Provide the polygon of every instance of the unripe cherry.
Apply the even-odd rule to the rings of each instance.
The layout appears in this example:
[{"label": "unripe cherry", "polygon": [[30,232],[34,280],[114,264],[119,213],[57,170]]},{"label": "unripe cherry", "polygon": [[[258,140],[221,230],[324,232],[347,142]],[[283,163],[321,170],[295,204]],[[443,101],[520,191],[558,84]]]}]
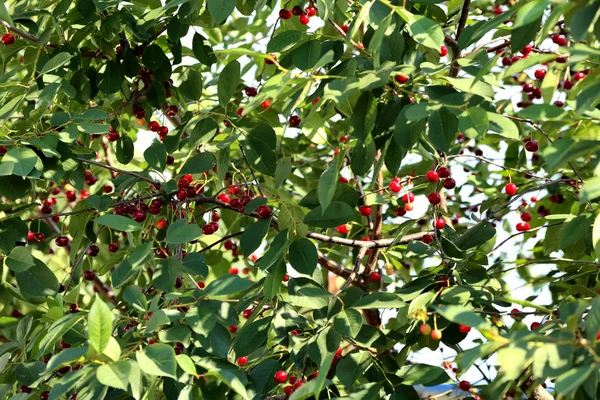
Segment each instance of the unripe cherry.
[{"label": "unripe cherry", "polygon": [[424,324],[420,325],[419,330],[422,335],[426,335],[427,336],[431,334],[432,329],[430,325],[426,323],[422,323]]},{"label": "unripe cherry", "polygon": [[431,335],[430,335],[432,339],[436,340],[440,340],[442,337],[442,331],[438,329],[435,329],[431,331]]}]

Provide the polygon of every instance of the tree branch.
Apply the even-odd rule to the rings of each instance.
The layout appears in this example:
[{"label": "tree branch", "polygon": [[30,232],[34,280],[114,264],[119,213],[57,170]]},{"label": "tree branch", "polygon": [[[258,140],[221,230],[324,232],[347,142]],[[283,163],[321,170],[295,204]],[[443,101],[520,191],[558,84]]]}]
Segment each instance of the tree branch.
[{"label": "tree branch", "polygon": [[90,164],[94,165],[116,172],[132,176],[152,184],[156,184],[160,182],[158,182],[139,174],[135,172],[129,171],[114,167],[95,161],[77,157],[76,159],[81,162]]},{"label": "tree branch", "polygon": [[471,0],[464,0],[461,12],[456,31],[455,38],[456,48],[453,47],[452,61],[450,70],[449,75],[451,77],[457,77],[460,67],[457,62],[461,55],[460,50],[458,46],[458,41],[461,34],[466,24],[468,16]]}]

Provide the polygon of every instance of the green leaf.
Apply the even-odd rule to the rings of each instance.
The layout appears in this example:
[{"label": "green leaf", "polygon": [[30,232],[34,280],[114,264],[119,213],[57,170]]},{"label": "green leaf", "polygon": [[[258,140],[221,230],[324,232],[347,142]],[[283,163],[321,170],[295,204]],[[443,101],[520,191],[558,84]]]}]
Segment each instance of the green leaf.
[{"label": "green leaf", "polygon": [[263,173],[272,176],[275,174],[276,166],[277,162],[276,153],[277,140],[275,132],[271,126],[264,123],[259,123],[248,133],[247,138],[243,143],[244,150],[246,153],[250,167]]},{"label": "green leaf", "polygon": [[156,343],[147,347],[143,350],[135,353],[137,361],[142,371],[147,374],[153,376],[161,376],[176,379],[177,364],[174,350],[172,346],[160,343]]},{"label": "green leaf", "polygon": [[121,88],[122,85],[125,78],[123,70],[119,62],[115,61],[110,61],[106,64],[106,68],[104,72],[101,76],[101,80],[98,84],[98,88],[105,94],[110,94],[118,92]]},{"label": "green leaf", "polygon": [[34,266],[35,266],[34,258],[31,254],[31,251],[29,247],[16,246],[10,253],[6,258],[5,261],[6,266],[11,270],[15,272],[20,272],[25,271]]},{"label": "green leaf", "polygon": [[164,144],[155,140],[144,152],[144,158],[150,167],[157,171],[163,172],[166,166],[167,152]]},{"label": "green leaf", "polygon": [[[548,170],[552,171],[581,155],[586,153],[595,151],[600,145],[600,141],[590,140],[579,140],[577,141],[570,137],[565,137],[554,142],[543,149],[541,153],[548,166]],[[584,186],[584,193],[585,191],[585,184]]]},{"label": "green leaf", "polygon": [[443,305],[437,306],[433,305],[434,309],[442,316],[452,322],[459,324],[467,325],[475,328],[481,331],[489,330],[491,325],[480,316],[464,306],[454,305]]},{"label": "green leaf", "polygon": [[292,242],[289,248],[288,255],[288,261],[295,270],[303,274],[312,275],[318,263],[318,253],[316,247],[309,239],[302,238]]},{"label": "green leaf", "polygon": [[90,207],[95,209],[101,212],[106,211],[113,202],[112,198],[110,196],[106,196],[92,195],[85,200],[86,204]]},{"label": "green leaf", "polygon": [[182,218],[173,223],[168,227],[166,239],[165,240],[167,244],[179,244],[188,243],[196,239],[202,235],[202,231],[200,227],[195,223],[188,223],[187,218]]},{"label": "green leaf", "polygon": [[185,373],[195,376],[197,373],[196,367],[194,363],[190,357],[184,354],[180,354],[176,356],[176,360],[178,364]]},{"label": "green leaf", "polygon": [[521,49],[526,45],[534,40],[537,34],[541,27],[542,18],[538,18],[537,20],[530,23],[521,27],[513,29],[511,32],[511,51],[515,53]]},{"label": "green leaf", "polygon": [[335,330],[342,335],[353,338],[358,334],[362,326],[363,318],[362,320],[362,315],[358,310],[350,308],[343,311],[338,314],[333,318],[333,322]]},{"label": "green leaf", "polygon": [[305,278],[292,278],[288,283],[288,291],[291,303],[299,307],[303,307],[315,309],[321,308],[327,306],[329,303],[329,298],[332,297],[332,294],[312,280]]},{"label": "green leaf", "polygon": [[276,236],[271,243],[266,253],[261,257],[257,263],[257,267],[263,270],[267,270],[268,269],[282,258],[284,253],[287,249],[289,244],[287,231],[281,230]]},{"label": "green leaf", "polygon": [[237,275],[224,275],[211,282],[204,290],[204,294],[214,296],[224,296],[237,294],[243,292],[255,284],[248,279],[242,278]]},{"label": "green leaf", "polygon": [[402,367],[396,374],[403,379],[402,383],[406,385],[412,385],[435,386],[449,383],[451,379],[444,369],[439,367],[425,364],[413,364]]},{"label": "green leaf", "polygon": [[592,111],[595,106],[600,102],[600,81],[596,80],[587,86],[581,91],[577,97],[576,117],[581,116],[585,112]]},{"label": "green leaf", "polygon": [[581,196],[581,201],[586,201],[593,200],[600,197],[600,177],[594,177],[585,181],[583,186]]},{"label": "green leaf", "polygon": [[217,24],[221,24],[223,22],[231,15],[235,8],[236,4],[236,0],[207,0],[207,8],[213,18]]},{"label": "green leaf", "polygon": [[561,108],[555,106],[550,104],[534,104],[530,106],[519,111],[518,114],[521,118],[529,119],[537,121],[551,121],[555,120],[557,121],[564,120],[567,116],[566,111]]},{"label": "green leaf", "polygon": [[342,152],[329,166],[321,176],[318,182],[318,187],[317,191],[320,205],[323,210],[327,210],[333,199],[338,181],[340,167],[344,159]]},{"label": "green leaf", "polygon": [[442,29],[439,24],[432,20],[421,15],[411,13],[404,8],[400,7],[395,7],[396,12],[406,21],[408,32],[416,42],[426,47],[439,51],[440,48],[444,41],[444,34]]},{"label": "green leaf", "polygon": [[559,245],[560,249],[565,250],[572,246],[580,239],[586,236],[589,231],[592,224],[593,216],[592,214],[582,214],[573,219],[565,224],[560,231],[559,236]]},{"label": "green leaf", "polygon": [[482,107],[471,107],[459,116],[459,124],[458,122],[459,130],[466,136],[472,139],[485,134],[488,129],[488,114]]},{"label": "green leaf", "polygon": [[68,314],[61,318],[55,322],[48,328],[46,333],[41,340],[39,344],[39,354],[45,354],[54,347],[54,346],[60,339],[64,335],[72,329],[80,320],[83,316],[76,314]]},{"label": "green leaf", "polygon": [[301,70],[305,71],[310,69],[314,67],[321,57],[322,52],[322,48],[320,40],[311,40],[304,43],[297,48],[292,52],[292,60],[295,66]]},{"label": "green leaf", "polygon": [[125,288],[123,295],[123,300],[128,303],[132,305],[132,307],[140,311],[145,312],[148,306],[146,297],[143,291],[140,286],[134,285],[130,285]]},{"label": "green leaf", "polygon": [[208,152],[202,152],[188,159],[181,169],[178,174],[201,174],[205,172],[209,171],[213,168],[215,164],[215,160],[212,154]]},{"label": "green leaf", "polygon": [[597,21],[600,4],[593,2],[577,11],[570,22],[571,34],[574,40],[578,42],[585,40],[587,34],[593,30],[594,22]]},{"label": "green leaf", "polygon": [[271,218],[261,219],[256,222],[248,228],[243,233],[240,241],[240,245],[242,252],[246,255],[251,255],[260,245],[266,236],[268,232],[270,226]]},{"label": "green leaf", "polygon": [[488,129],[493,132],[497,133],[506,138],[510,139],[519,140],[519,130],[517,126],[514,122],[503,116],[492,112],[488,112],[487,115],[489,123]]},{"label": "green leaf", "polygon": [[171,64],[168,58],[165,53],[159,45],[155,44],[152,44],[143,51],[142,61],[145,66],[151,69],[155,77],[161,82],[165,82],[170,78],[171,72]]},{"label": "green leaf", "polygon": [[109,307],[102,301],[97,294],[95,300],[90,310],[88,317],[88,336],[90,345],[99,353],[102,353],[107,346],[110,338],[112,335],[112,315]]},{"label": "green leaf", "polygon": [[116,156],[118,161],[123,164],[127,164],[133,159],[134,153],[134,145],[132,139],[126,134],[122,134],[120,138],[116,143]]},{"label": "green leaf", "polygon": [[10,175],[12,174],[25,177],[35,168],[37,163],[41,161],[34,151],[27,147],[13,147],[1,158],[0,167],[0,175]]},{"label": "green leaf", "polygon": [[267,45],[267,53],[271,53],[284,52],[292,47],[301,39],[302,35],[301,31],[293,30],[289,30],[276,35],[271,39]]},{"label": "green leaf", "polygon": [[433,112],[428,119],[428,126],[427,130],[429,139],[435,148],[440,151],[447,152],[456,139],[458,131],[458,122],[455,116],[445,109]]},{"label": "green leaf", "polygon": [[265,197],[257,197],[250,200],[250,201],[244,208],[244,212],[248,214],[253,212],[259,207],[267,204],[267,198]]},{"label": "green leaf", "polygon": [[556,380],[555,392],[562,396],[567,397],[575,393],[580,386],[582,385],[595,370],[593,365],[582,366],[573,368],[559,376]]},{"label": "green leaf", "polygon": [[324,228],[330,228],[338,226],[349,221],[354,217],[355,211],[346,203],[339,201],[333,201],[324,213],[320,206],[309,212],[304,218],[303,222],[309,225]]},{"label": "green leaf", "polygon": [[190,99],[198,101],[200,100],[202,96],[203,82],[201,73],[196,69],[190,67],[186,70],[182,76],[182,82],[179,87],[179,89],[184,96]]},{"label": "green leaf", "polygon": [[98,381],[104,385],[126,391],[129,384],[129,377],[131,370],[131,365],[129,361],[119,361],[117,362],[100,366],[96,371],[96,377]]},{"label": "green leaf", "polygon": [[237,60],[233,60],[226,65],[219,76],[218,83],[218,95],[219,103],[225,108],[233,96],[237,90],[238,85],[241,77],[240,72],[240,64]]},{"label": "green leaf", "polygon": [[23,271],[15,273],[16,280],[19,288],[24,295],[33,297],[52,296],[57,293],[59,287],[59,283],[53,272],[41,261],[34,258],[35,265]]},{"label": "green leaf", "polygon": [[174,289],[174,285],[177,278],[180,274],[181,268],[182,267],[180,259],[173,256],[166,259],[162,259],[159,263],[157,268],[155,269],[152,281],[155,286],[160,290],[170,292]]},{"label": "green leaf", "polygon": [[443,77],[442,79],[446,81],[459,90],[468,93],[480,96],[487,100],[491,101],[494,97],[494,91],[491,85],[487,83],[480,81],[474,79],[476,78],[459,78]]},{"label": "green leaf", "polygon": [[455,245],[463,250],[467,250],[475,248],[480,246],[485,243],[496,235],[496,231],[494,227],[487,221],[482,221],[476,225],[466,230],[463,234],[459,235],[457,239],[454,240]]},{"label": "green leaf", "polygon": [[593,224],[592,237],[592,241],[596,255],[596,257],[600,258],[600,214],[598,214],[595,219]]},{"label": "green leaf", "polygon": [[61,350],[59,353],[53,355],[48,363],[46,368],[46,372],[52,372],[58,367],[64,364],[67,364],[86,356],[88,352],[88,346],[82,347],[75,347]]},{"label": "green leaf", "polygon": [[134,221],[131,219],[120,215],[106,214],[95,219],[95,222],[101,225],[104,225],[112,229],[120,231],[131,232],[140,230],[142,227],[139,223]]},{"label": "green leaf", "polygon": [[202,254],[195,252],[191,253],[187,253],[183,260],[182,269],[185,272],[194,275],[194,276],[199,275],[204,277],[208,276],[208,268],[205,263],[206,259]]},{"label": "green leaf", "polygon": [[250,400],[251,397],[248,394],[245,387],[248,383],[246,376],[242,371],[228,363],[225,363],[219,360],[204,357],[195,362],[202,368],[206,369],[208,374],[214,376],[223,382],[246,400]]},{"label": "green leaf", "polygon": [[15,377],[18,382],[26,386],[30,386],[40,378],[44,372],[46,368],[46,364],[43,362],[30,362],[17,365],[15,369]]},{"label": "green leaf", "polygon": [[57,69],[68,63],[73,56],[66,52],[61,52],[56,55],[46,62],[39,72],[39,75],[42,75],[48,73]]},{"label": "green leaf", "polygon": [[[351,388],[364,373],[372,364],[372,359],[370,355],[367,351],[360,351],[358,352],[351,353],[342,358],[336,368],[336,375],[342,384],[347,388]],[[335,326],[335,320],[334,322],[334,328]]]},{"label": "green leaf", "polygon": [[510,66],[504,73],[503,77],[509,77],[516,74],[521,72],[526,69],[537,65],[551,61],[557,58],[559,56],[556,54],[533,54],[527,58],[523,58],[512,64]]},{"label": "green leaf", "polygon": [[406,304],[398,295],[394,293],[384,292],[376,292],[367,295],[363,297],[357,301],[352,305],[353,308],[362,309],[389,308],[400,308],[405,306]]},{"label": "green leaf", "polygon": [[513,26],[512,25],[513,29],[525,26],[531,24],[536,21],[539,20],[550,3],[548,0],[535,0],[526,4],[518,10]]},{"label": "green leaf", "polygon": [[263,319],[258,319],[249,324],[245,324],[236,337],[233,348],[237,356],[241,356],[250,354],[262,347],[267,341],[268,331],[271,325],[271,318],[261,318]]},{"label": "green leaf", "polygon": [[210,67],[213,64],[217,62],[216,57],[212,48],[208,43],[205,37],[195,32],[192,43],[193,51],[194,54],[200,63]]},{"label": "green leaf", "polygon": [[266,299],[271,299],[278,295],[286,272],[286,268],[283,258],[279,259],[276,267],[270,269],[268,274],[265,278],[263,286]]}]

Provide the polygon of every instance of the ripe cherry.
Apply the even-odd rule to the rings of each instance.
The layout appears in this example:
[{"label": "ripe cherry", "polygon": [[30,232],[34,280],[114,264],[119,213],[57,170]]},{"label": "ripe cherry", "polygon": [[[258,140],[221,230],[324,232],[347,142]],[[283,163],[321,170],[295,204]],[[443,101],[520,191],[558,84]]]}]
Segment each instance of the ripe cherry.
[{"label": "ripe cherry", "polygon": [[218,200],[224,203],[230,203],[230,196],[226,193],[222,193],[218,195],[217,200]]},{"label": "ripe cherry", "polygon": [[433,171],[428,171],[426,174],[426,179],[430,182],[436,182],[439,180],[439,176],[437,172]]},{"label": "ripe cherry", "polygon": [[236,333],[238,330],[238,326],[236,325],[231,325],[233,326],[229,326],[228,329],[231,333]]},{"label": "ripe cherry", "polygon": [[340,25],[340,29],[346,34],[347,34],[349,30],[349,26],[345,24],[344,25]]},{"label": "ripe cherry", "polygon": [[517,192],[517,185],[513,183],[510,183],[505,186],[505,191],[507,195],[512,196],[516,194]]},{"label": "ripe cherry", "polygon": [[530,140],[525,143],[525,149],[529,152],[534,152],[538,151],[539,145],[537,141],[533,140]]},{"label": "ripe cherry", "polygon": [[541,326],[541,323],[536,321],[534,322],[532,322],[530,326],[530,330],[535,330]]},{"label": "ripe cherry", "polygon": [[445,226],[445,220],[442,218],[437,218],[434,223],[434,227],[439,230],[443,229]]},{"label": "ripe cherry", "polygon": [[111,253],[115,253],[117,252],[119,248],[119,244],[118,242],[114,242],[108,246],[108,251]]},{"label": "ripe cherry", "polygon": [[449,168],[445,167],[441,167],[439,168],[438,168],[437,172],[440,178],[446,178],[450,177],[451,173]]},{"label": "ripe cherry", "polygon": [[336,231],[340,234],[345,235],[349,233],[350,229],[348,224],[343,224],[336,227]]},{"label": "ripe cherry", "polygon": [[459,382],[459,388],[464,391],[469,391],[471,387],[471,386],[470,382],[463,380]]},{"label": "ripe cherry", "polygon": [[574,86],[574,82],[569,80],[565,80],[563,83],[563,88],[568,91],[569,90]]},{"label": "ripe cherry", "polygon": [[535,79],[540,80],[540,81],[543,80],[546,74],[546,70],[542,69],[539,69],[534,72]]},{"label": "ripe cherry", "polygon": [[313,6],[308,6],[305,11],[308,16],[313,16],[317,15],[317,11],[318,12],[317,8]]},{"label": "ripe cherry", "polygon": [[561,34],[554,34],[556,35],[552,35],[552,42],[560,46],[565,46],[569,43],[568,42],[565,36]]},{"label": "ripe cherry", "polygon": [[258,92],[256,88],[252,87],[246,87],[244,90],[246,95],[249,97],[253,97],[257,95]]},{"label": "ripe cherry", "polygon": [[289,20],[292,16],[292,11],[285,9],[281,9],[279,12],[279,17],[284,20]]},{"label": "ripe cherry", "polygon": [[120,137],[120,134],[116,131],[111,131],[106,135],[107,139],[109,142],[113,142],[117,141]]},{"label": "ripe cherry", "polygon": [[65,247],[68,245],[69,241],[68,237],[64,236],[58,236],[55,240],[55,244],[60,247]]},{"label": "ripe cherry", "polygon": [[15,39],[14,35],[11,34],[11,33],[7,33],[3,35],[1,39],[3,44],[6,45],[10,45],[14,43]]},{"label": "ripe cherry", "polygon": [[520,232],[524,232],[530,230],[530,224],[527,222],[520,222],[522,223],[517,223],[516,228],[516,230]]},{"label": "ripe cherry", "polygon": [[276,60],[277,62],[277,58],[274,54],[270,53],[267,55],[270,57],[265,58],[265,63],[271,65],[273,65]]},{"label": "ripe cherry", "polygon": [[586,76],[584,72],[578,72],[573,75],[573,79],[576,81],[579,81],[585,78],[585,76]]},{"label": "ripe cherry", "polygon": [[471,327],[467,325],[461,324],[459,324],[458,328],[461,333],[465,333],[465,334],[470,332],[471,331]]},{"label": "ripe cherry", "polygon": [[446,178],[443,183],[444,188],[448,189],[449,190],[454,189],[456,186],[456,181],[452,178]]},{"label": "ripe cherry", "polygon": [[554,102],[554,105],[559,108],[565,107],[564,106],[564,102],[563,102],[559,100],[558,100]]},{"label": "ripe cherry", "polygon": [[503,12],[502,8],[500,6],[496,6],[493,10],[493,13],[496,15],[501,15]]},{"label": "ripe cherry", "polygon": [[381,274],[379,272],[375,271],[370,274],[369,279],[372,282],[379,282],[381,278]]},{"label": "ripe cherry", "polygon": [[268,206],[264,205],[260,205],[256,210],[257,214],[262,218],[267,218],[271,216],[272,215],[272,211],[271,210]]},{"label": "ripe cherry", "polygon": [[92,281],[96,278],[96,274],[95,272],[90,270],[85,270],[83,274],[83,278],[88,281]]},{"label": "ripe cherry", "polygon": [[507,56],[506,56],[501,59],[503,67],[504,66],[510,66],[512,64],[512,60],[511,57]]},{"label": "ripe cherry", "polygon": [[394,77],[394,80],[400,84],[404,84],[408,82],[409,78],[406,76],[400,74],[396,74]]},{"label": "ripe cherry", "polygon": [[291,12],[292,12],[293,15],[298,16],[302,15],[304,12],[304,10],[299,6],[297,5],[293,7]]},{"label": "ripe cherry", "polygon": [[167,224],[166,225],[166,220],[161,218],[155,224],[156,228],[159,229],[163,229],[165,228]]},{"label": "ripe cherry", "polygon": [[371,215],[372,211],[372,207],[364,205],[359,207],[359,213],[363,216],[367,216]]},{"label": "ripe cherry", "polygon": [[426,323],[422,323],[424,324],[420,325],[419,330],[422,335],[426,335],[427,336],[431,334],[432,329],[430,325]]},{"label": "ripe cherry", "polygon": [[[0,145],[0,157],[4,156],[8,151],[8,148],[6,146],[2,145]],[[60,188],[58,188],[58,191],[60,191]]]},{"label": "ripe cherry", "polygon": [[70,304],[69,309],[70,313],[77,313],[79,310],[79,308],[77,304]]},{"label": "ripe cherry", "polygon": [[520,217],[522,221],[527,222],[531,221],[532,217],[531,213],[527,212],[523,212]]},{"label": "ripe cherry", "polygon": [[253,309],[247,309],[245,310],[244,310],[242,314],[244,318],[248,319],[252,315]]},{"label": "ripe cherry", "polygon": [[239,274],[239,269],[236,267],[230,267],[228,272],[230,273],[228,274],[235,275]]},{"label": "ripe cherry", "polygon": [[533,48],[531,44],[528,44],[519,51],[523,54],[527,54],[531,53],[531,52]]},{"label": "ripe cherry", "polygon": [[424,234],[422,238],[422,242],[429,244],[433,242],[434,240],[433,236],[429,234]]},{"label": "ripe cherry", "polygon": [[308,15],[304,14],[303,13],[300,17],[299,15],[299,20],[300,24],[305,25],[307,25],[310,21],[310,19]]},{"label": "ripe cherry", "polygon": [[349,138],[347,135],[342,135],[340,138],[340,142],[345,143],[347,143]]},{"label": "ripe cherry", "polygon": [[145,212],[141,210],[137,210],[133,213],[132,218],[133,220],[137,222],[143,222],[146,218],[146,212]]},{"label": "ripe cherry", "polygon": [[436,340],[440,340],[442,337],[442,331],[438,329],[433,329],[435,330],[432,330],[430,335],[432,339]]},{"label": "ripe cherry", "polygon": [[277,371],[274,376],[274,380],[279,384],[282,384],[286,382],[288,377],[286,372],[284,371]]},{"label": "ripe cherry", "polygon": [[247,365],[248,357],[246,356],[242,356],[237,358],[237,364],[241,366],[245,366]]},{"label": "ripe cherry", "polygon": [[86,251],[86,254],[91,257],[95,257],[98,255],[99,251],[99,247],[97,245],[91,244]]},{"label": "ripe cherry", "polygon": [[411,192],[407,192],[409,193],[404,194],[401,198],[404,203],[413,203],[415,199],[415,197],[413,193]]},{"label": "ripe cherry", "polygon": [[153,132],[158,132],[160,128],[160,124],[156,121],[150,121],[148,125],[148,129]]},{"label": "ripe cherry", "polygon": [[397,207],[395,211],[395,215],[399,217],[406,215],[407,209],[406,211],[404,207]]},{"label": "ripe cherry", "polygon": [[432,193],[430,193],[427,197],[430,203],[430,204],[435,205],[439,204],[441,201],[441,197],[438,193],[434,192]]},{"label": "ripe cherry", "polygon": [[270,108],[272,104],[272,100],[268,99],[261,103],[261,107],[264,109],[266,109]]},{"label": "ripe cherry", "polygon": [[399,193],[401,190],[401,186],[398,181],[394,180],[392,180],[389,185],[389,189],[394,193]]},{"label": "ripe cherry", "polygon": [[290,115],[289,122],[290,126],[294,127],[298,127],[299,126],[301,122],[301,118],[299,116],[293,115],[291,117]]},{"label": "ripe cherry", "polygon": [[440,57],[444,57],[448,54],[448,50],[446,46],[442,45],[439,52]]}]

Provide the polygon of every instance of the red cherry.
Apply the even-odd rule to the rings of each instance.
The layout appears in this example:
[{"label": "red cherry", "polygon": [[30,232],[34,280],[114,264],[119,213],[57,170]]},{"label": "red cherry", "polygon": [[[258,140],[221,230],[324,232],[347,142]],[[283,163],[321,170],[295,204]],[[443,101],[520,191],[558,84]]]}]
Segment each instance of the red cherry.
[{"label": "red cherry", "polygon": [[531,44],[527,44],[527,45],[519,51],[523,54],[527,54],[531,53],[531,52],[533,48]]},{"label": "red cherry", "polygon": [[65,247],[68,245],[69,241],[68,237],[64,236],[58,236],[55,240],[55,244],[60,247]]},{"label": "red cherry", "polygon": [[240,274],[239,273],[239,269],[236,267],[230,267],[229,270],[229,274],[234,275]]},{"label": "red cherry", "polygon": [[415,197],[413,193],[411,192],[407,192],[409,193],[404,194],[401,198],[404,203],[413,203],[415,199]]},{"label": "red cherry", "polygon": [[463,380],[459,382],[459,388],[464,391],[469,391],[471,387],[471,386],[470,382]]},{"label": "red cherry", "polygon": [[236,325],[231,325],[233,326],[229,326],[228,329],[231,333],[236,333],[238,330],[238,326]]},{"label": "red cherry", "polygon": [[530,83],[526,83],[523,85],[523,89],[522,89],[524,93],[530,93],[532,92],[534,88],[532,84]]},{"label": "red cherry", "polygon": [[579,81],[585,78],[585,76],[586,76],[584,72],[578,72],[573,75],[573,79],[576,81]]},{"label": "red cherry", "polygon": [[446,46],[442,45],[440,48],[439,54],[441,58],[442,57],[443,57],[447,55],[448,54],[448,50]]},{"label": "red cherry", "polygon": [[381,274],[379,272],[375,271],[370,274],[369,279],[372,282],[379,282],[381,278]]},{"label": "red cherry", "polygon": [[347,34],[349,30],[349,26],[344,24],[345,25],[340,25],[340,29],[345,33]]},{"label": "red cherry", "polygon": [[304,12],[304,10],[299,6],[297,5],[293,7],[291,12],[292,12],[293,15],[298,16],[302,15]]},{"label": "red cherry", "polygon": [[439,230],[443,229],[445,226],[445,220],[442,218],[437,218],[434,223],[434,227]]},{"label": "red cherry", "polygon": [[299,15],[299,20],[300,24],[305,25],[307,25],[310,21],[310,19],[308,15],[304,14],[300,16]]},{"label": "red cherry", "polygon": [[445,167],[439,167],[437,171],[439,177],[442,178],[446,178],[450,177],[451,173],[449,168]]},{"label": "red cherry", "polygon": [[450,190],[456,187],[456,181],[452,178],[446,178],[443,183],[444,188]]},{"label": "red cherry", "polygon": [[505,191],[507,195],[512,196],[516,194],[517,192],[517,185],[513,183],[510,183],[505,186]]},{"label": "red cherry", "polygon": [[246,87],[244,90],[246,95],[249,97],[253,97],[257,95],[258,92],[256,88],[252,87]]},{"label": "red cherry", "polygon": [[430,335],[432,339],[436,340],[440,340],[442,338],[442,334],[441,330],[437,329],[433,329],[435,330],[432,330]]},{"label": "red cherry", "polygon": [[245,310],[244,310],[242,314],[244,318],[249,319],[253,311],[253,309],[247,309]]},{"label": "red cherry", "polygon": [[118,242],[114,242],[108,246],[108,251],[111,253],[115,253],[117,252],[119,248],[119,244]]},{"label": "red cherry", "polygon": [[160,128],[160,124],[156,121],[150,121],[148,125],[148,129],[153,132],[158,132]]},{"label": "red cherry", "polygon": [[248,358],[247,356],[244,356],[237,358],[237,364],[241,366],[246,366],[247,364]]},{"label": "red cherry", "polygon": [[512,60],[511,57],[507,56],[506,56],[501,59],[503,67],[504,66],[510,66],[512,64]]},{"label": "red cherry", "polygon": [[70,304],[69,309],[70,313],[77,313],[79,310],[79,308],[77,304]]},{"label": "red cherry", "polygon": [[[6,146],[2,145],[0,145],[0,157],[4,156],[8,151],[8,148]],[[58,188],[59,193],[60,192],[60,188]]]},{"label": "red cherry", "polygon": [[165,219],[160,219],[155,223],[156,228],[160,229],[164,229],[165,228],[167,224]]},{"label": "red cherry", "polygon": [[569,80],[565,80],[563,83],[563,88],[568,91],[569,90],[574,86],[574,82]]},{"label": "red cherry", "polygon": [[470,332],[471,331],[471,327],[467,325],[459,324],[458,328],[461,333],[465,333],[465,334]]},{"label": "red cherry", "polygon": [[281,9],[279,12],[279,17],[284,20],[289,20],[292,16],[292,11],[285,9]]},{"label": "red cherry", "polygon": [[40,232],[35,234],[35,240],[39,243],[43,243],[45,240],[45,234]]},{"label": "red cherry", "polygon": [[241,117],[243,116],[243,114],[244,108],[241,108],[241,107],[237,109],[236,114]]},{"label": "red cherry", "polygon": [[340,137],[340,142],[345,143],[347,143],[348,139],[348,136],[346,135],[344,135]]},{"label": "red cherry", "polygon": [[224,203],[230,203],[230,196],[226,193],[222,193],[217,197],[217,201],[218,200]]},{"label": "red cherry", "polygon": [[289,122],[290,126],[294,127],[298,127],[299,126],[301,122],[301,118],[299,116],[293,115],[291,117],[290,115]]},{"label": "red cherry", "polygon": [[434,192],[432,193],[431,193],[427,196],[430,203],[430,204],[435,205],[439,204],[441,201],[441,197],[438,193]]},{"label": "red cherry", "polygon": [[516,230],[520,232],[524,232],[530,230],[530,224],[527,222],[520,222],[522,223],[517,223],[516,228]]},{"label": "red cherry", "polygon": [[496,6],[493,10],[493,12],[495,15],[499,15],[503,13],[503,11],[501,7],[500,6]]},{"label": "red cherry", "polygon": [[118,132],[114,131],[113,131],[111,132],[110,132],[106,135],[107,139],[109,142],[113,142],[117,141],[120,137],[120,135]]},{"label": "red cherry", "polygon": [[160,247],[155,250],[157,257],[164,259],[166,258],[170,255],[170,251],[166,248],[162,247]]},{"label": "red cherry", "polygon": [[266,109],[270,108],[272,104],[272,100],[268,99],[269,100],[266,100],[261,103],[261,107],[264,109]]},{"label": "red cherry", "polygon": [[359,209],[359,213],[363,216],[369,216],[372,212],[372,208],[369,206],[360,206]]},{"label": "red cherry", "polygon": [[526,222],[531,221],[532,217],[531,213],[527,212],[523,212],[521,215],[521,220]]},{"label": "red cherry", "polygon": [[540,80],[540,81],[543,80],[546,74],[546,70],[542,69],[539,69],[534,72],[535,79]]},{"label": "red cherry", "polygon": [[536,321],[534,322],[532,322],[530,326],[530,330],[535,330],[541,326],[541,323]]},{"label": "red cherry", "polygon": [[427,244],[428,244],[432,243],[434,239],[432,235],[426,234],[424,236],[423,234],[422,241]]},{"label": "red cherry", "polygon": [[35,238],[35,233],[31,231],[28,231],[27,237],[27,241],[31,243],[32,242],[34,242]]},{"label": "red cherry", "polygon": [[349,226],[347,224],[343,224],[336,227],[336,230],[339,234],[344,235],[348,234],[350,229],[349,230]]},{"label": "red cherry", "polygon": [[559,100],[555,101],[554,104],[555,106],[560,108],[564,107],[564,102],[563,102]]},{"label": "red cherry", "polygon": [[158,132],[159,135],[162,136],[166,136],[168,133],[169,132],[168,127],[164,126],[160,126]]},{"label": "red cherry", "polygon": [[396,82],[397,82],[400,84],[405,84],[409,79],[408,77],[400,74],[396,74],[394,78]]},{"label": "red cherry", "polygon": [[268,206],[264,205],[260,205],[256,210],[257,214],[262,218],[267,218],[271,216],[272,215],[272,211],[271,210]]},{"label": "red cherry", "polygon": [[393,180],[393,181],[390,182],[389,187],[390,191],[391,191],[394,193],[399,193],[401,190],[401,186],[398,181]]},{"label": "red cherry", "polygon": [[1,39],[3,44],[6,45],[10,45],[14,43],[15,39],[14,35],[10,33],[7,33],[3,35]]},{"label": "red cherry", "polygon": [[395,211],[396,216],[401,217],[405,215],[407,211],[405,208],[401,207],[397,207]]},{"label": "red cherry", "polygon": [[287,373],[284,371],[277,371],[274,376],[274,380],[279,384],[285,383],[287,380]]},{"label": "red cherry", "polygon": [[96,274],[95,272],[90,270],[85,270],[83,274],[83,278],[88,281],[92,281],[96,278]]},{"label": "red cherry", "polygon": [[138,210],[134,212],[132,216],[132,219],[137,222],[143,222],[146,218],[146,212],[145,212],[141,210]]},{"label": "red cherry", "polygon": [[530,140],[525,143],[525,149],[529,152],[534,152],[538,151],[539,145],[537,141],[533,140]]},{"label": "red cherry", "polygon": [[293,394],[294,390],[294,386],[290,385],[289,385],[284,388],[284,394],[289,397],[290,396]]},{"label": "red cherry", "polygon": [[86,254],[91,257],[95,257],[98,255],[99,251],[99,247],[97,245],[91,244],[86,251]]},{"label": "red cherry", "polygon": [[426,179],[430,182],[436,182],[439,180],[439,176],[437,172],[433,171],[428,171],[426,174]]},{"label": "red cherry", "polygon": [[317,9],[317,8],[313,6],[308,6],[310,7],[307,7],[305,11],[306,11],[307,15],[311,17],[317,15],[318,10]]},{"label": "red cherry", "polygon": [[268,64],[272,65],[277,59],[277,58],[274,54],[270,53],[268,54],[270,57],[265,58],[265,63]]}]

